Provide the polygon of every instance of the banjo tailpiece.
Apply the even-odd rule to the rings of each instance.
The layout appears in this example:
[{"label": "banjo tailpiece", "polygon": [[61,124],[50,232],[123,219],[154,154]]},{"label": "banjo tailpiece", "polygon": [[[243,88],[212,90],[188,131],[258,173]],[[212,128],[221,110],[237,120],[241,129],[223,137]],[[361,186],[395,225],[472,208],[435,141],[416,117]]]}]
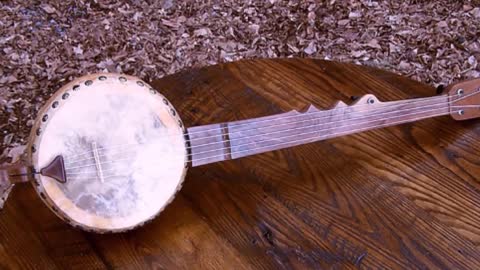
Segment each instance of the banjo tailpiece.
[{"label": "banjo tailpiece", "polygon": [[50,177],[61,183],[66,183],[67,179],[66,178],[66,174],[63,156],[59,155],[55,157],[51,163],[42,169],[40,170],[40,174],[46,176]]}]

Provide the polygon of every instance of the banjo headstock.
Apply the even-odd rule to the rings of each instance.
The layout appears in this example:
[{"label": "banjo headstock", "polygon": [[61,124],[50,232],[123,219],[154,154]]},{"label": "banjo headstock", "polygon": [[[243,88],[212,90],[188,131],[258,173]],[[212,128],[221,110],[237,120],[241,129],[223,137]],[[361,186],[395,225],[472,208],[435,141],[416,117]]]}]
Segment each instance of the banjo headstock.
[{"label": "banjo headstock", "polygon": [[[448,94],[449,98],[450,109],[451,115],[455,120],[464,120],[476,118],[480,117],[480,78],[477,78],[456,83],[448,86],[446,90]],[[462,108],[461,110],[457,109],[461,106]]]}]

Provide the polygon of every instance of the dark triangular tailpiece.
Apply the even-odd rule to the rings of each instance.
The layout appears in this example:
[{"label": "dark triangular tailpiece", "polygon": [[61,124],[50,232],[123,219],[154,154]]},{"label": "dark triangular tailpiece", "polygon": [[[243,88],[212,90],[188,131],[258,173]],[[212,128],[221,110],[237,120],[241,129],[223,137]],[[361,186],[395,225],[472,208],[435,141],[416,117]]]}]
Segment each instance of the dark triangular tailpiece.
[{"label": "dark triangular tailpiece", "polygon": [[58,154],[50,164],[40,170],[40,174],[46,176],[50,177],[56,180],[61,183],[66,183],[67,179],[66,178],[66,174],[64,164],[64,160],[62,156]]}]

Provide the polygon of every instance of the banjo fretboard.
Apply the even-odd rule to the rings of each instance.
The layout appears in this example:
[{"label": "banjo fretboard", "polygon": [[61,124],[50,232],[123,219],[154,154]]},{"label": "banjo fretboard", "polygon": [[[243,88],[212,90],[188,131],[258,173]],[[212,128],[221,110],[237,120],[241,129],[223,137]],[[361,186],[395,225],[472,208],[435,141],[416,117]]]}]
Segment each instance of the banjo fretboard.
[{"label": "banjo fretboard", "polygon": [[276,115],[232,122],[193,127],[188,129],[190,157],[193,167],[219,161],[238,158],[299,145],[374,129],[396,125],[449,114],[464,115],[466,111],[476,105],[465,105],[465,100],[476,95],[477,91],[469,93],[462,91],[455,95],[447,95],[387,102],[381,102],[373,95],[365,95],[350,106],[340,101],[331,110],[320,110],[312,106],[305,112],[293,111]]}]

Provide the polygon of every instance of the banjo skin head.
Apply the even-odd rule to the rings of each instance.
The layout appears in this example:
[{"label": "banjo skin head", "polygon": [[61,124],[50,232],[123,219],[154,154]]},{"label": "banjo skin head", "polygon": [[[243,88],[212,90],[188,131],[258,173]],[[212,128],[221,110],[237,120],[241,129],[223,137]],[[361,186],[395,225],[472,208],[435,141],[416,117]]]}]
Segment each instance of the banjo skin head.
[{"label": "banjo skin head", "polygon": [[94,74],[79,78],[62,87],[48,101],[39,113],[30,136],[27,154],[36,172],[46,167],[60,155],[63,159],[66,178],[65,184],[54,178],[40,174],[36,174],[32,182],[43,201],[61,218],[72,225],[87,230],[101,233],[108,232],[119,232],[132,229],[152,219],[170,203],[181,186],[187,169],[187,154],[184,125],[173,107],[168,100],[140,79],[131,76],[116,74]]}]

